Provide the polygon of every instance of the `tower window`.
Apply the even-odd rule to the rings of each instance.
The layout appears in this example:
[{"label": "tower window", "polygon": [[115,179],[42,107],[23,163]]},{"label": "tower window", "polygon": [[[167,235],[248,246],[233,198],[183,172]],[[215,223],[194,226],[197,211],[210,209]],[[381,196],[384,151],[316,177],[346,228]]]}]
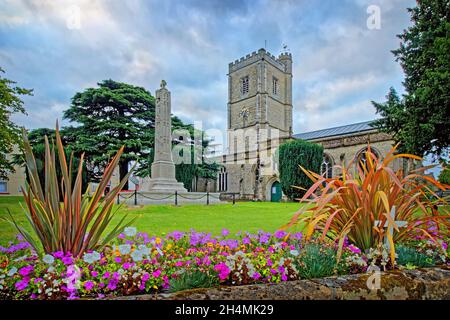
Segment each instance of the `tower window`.
[{"label": "tower window", "polygon": [[248,94],[249,90],[249,76],[244,76],[246,77],[241,78],[241,94],[244,95]]},{"label": "tower window", "polygon": [[275,77],[273,77],[272,81],[273,93],[274,95],[278,95],[279,93],[279,86],[278,79]]}]

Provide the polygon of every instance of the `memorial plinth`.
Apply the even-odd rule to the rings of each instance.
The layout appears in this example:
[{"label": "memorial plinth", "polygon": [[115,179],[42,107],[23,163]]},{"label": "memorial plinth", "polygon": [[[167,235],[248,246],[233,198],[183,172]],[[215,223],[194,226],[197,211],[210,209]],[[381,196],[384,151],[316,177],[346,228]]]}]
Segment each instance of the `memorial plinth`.
[{"label": "memorial plinth", "polygon": [[160,88],[156,91],[155,126],[154,161],[151,166],[151,178],[149,181],[148,191],[162,193],[187,192],[182,183],[177,181],[175,175],[175,167],[172,156],[171,106],[170,92],[166,87],[166,82],[162,79]]}]

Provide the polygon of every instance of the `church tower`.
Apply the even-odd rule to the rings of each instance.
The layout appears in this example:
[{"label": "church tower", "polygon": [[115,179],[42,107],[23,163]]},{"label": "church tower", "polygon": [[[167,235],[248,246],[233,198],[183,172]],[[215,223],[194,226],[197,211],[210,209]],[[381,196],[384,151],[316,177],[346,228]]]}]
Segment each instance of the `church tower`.
[{"label": "church tower", "polygon": [[229,64],[228,83],[228,154],[234,153],[235,131],[241,129],[254,129],[255,133],[264,128],[268,133],[272,129],[276,129],[280,138],[292,136],[292,57],[290,53],[283,53],[277,58],[262,48]]}]

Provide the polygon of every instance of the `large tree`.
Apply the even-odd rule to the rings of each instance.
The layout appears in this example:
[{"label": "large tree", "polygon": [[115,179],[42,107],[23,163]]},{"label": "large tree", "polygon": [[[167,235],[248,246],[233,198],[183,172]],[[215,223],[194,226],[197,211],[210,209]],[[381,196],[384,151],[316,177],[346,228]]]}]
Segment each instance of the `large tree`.
[{"label": "large tree", "polygon": [[376,121],[374,125],[383,131],[392,134],[395,140],[401,143],[400,150],[420,155],[431,153],[439,156],[450,144],[450,0],[422,0],[417,2],[417,7],[408,9],[413,25],[397,36],[401,39],[400,48],[392,51],[396,59],[401,65],[405,74],[404,86],[405,90],[403,97],[399,97],[395,90],[391,88],[387,96],[387,101],[383,103],[372,102],[376,109],[382,118]]},{"label": "large tree", "polygon": [[[78,154],[85,153],[89,179],[93,181],[99,180],[108,162],[121,146],[126,145],[119,164],[120,180],[128,173],[130,161],[140,161],[148,157],[153,144],[153,135],[155,108],[155,99],[146,89],[128,84],[109,80],[98,83],[98,88],[89,88],[74,95],[70,108],[64,112],[64,118],[81,125],[74,127],[67,127],[65,131],[72,149]],[[123,189],[129,189],[126,183]]]},{"label": "large tree", "polygon": [[[119,164],[119,171],[121,180],[128,173],[129,163],[133,161],[139,163],[138,175],[144,177],[150,175],[150,165],[153,159],[152,152],[154,144],[155,98],[144,88],[109,80],[98,83],[98,88],[89,88],[76,94],[72,99],[72,103],[69,109],[64,112],[64,118],[81,125],[64,128],[64,134],[67,144],[78,155],[84,152],[86,159],[88,176],[91,181],[97,181],[100,177],[111,156],[124,144],[125,148]],[[193,134],[194,128],[190,125],[185,125],[177,116],[172,116],[172,129],[185,129]],[[128,182],[123,188],[128,190]]]},{"label": "large tree", "polygon": [[21,138],[21,128],[12,122],[11,117],[13,114],[18,113],[26,114],[23,102],[20,97],[22,95],[32,95],[32,90],[22,88],[14,85],[16,82],[3,77],[4,70],[0,67],[0,179],[7,179],[7,174],[14,171],[12,159],[8,155],[12,152],[15,145],[20,146],[22,145]]}]

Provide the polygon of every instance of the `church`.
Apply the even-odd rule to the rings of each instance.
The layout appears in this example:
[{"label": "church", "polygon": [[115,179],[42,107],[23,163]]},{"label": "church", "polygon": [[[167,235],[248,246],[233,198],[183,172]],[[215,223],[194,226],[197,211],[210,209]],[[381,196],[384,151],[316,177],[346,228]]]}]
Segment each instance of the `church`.
[{"label": "church", "polygon": [[[233,192],[239,199],[261,201],[280,201],[283,197],[279,179],[276,148],[288,139],[301,139],[320,144],[324,147],[324,155],[320,173],[329,177],[340,174],[337,166],[345,166],[355,159],[362,158],[369,142],[374,153],[383,158],[394,144],[392,137],[370,126],[370,121],[309,132],[293,133],[292,70],[293,59],[290,53],[282,53],[277,57],[262,49],[258,50],[229,64],[228,80],[227,129],[227,147],[223,155],[216,157],[215,161],[223,165],[216,180],[208,187],[208,191],[221,192],[224,198],[230,197]],[[402,164],[394,162],[395,170]]]}]

